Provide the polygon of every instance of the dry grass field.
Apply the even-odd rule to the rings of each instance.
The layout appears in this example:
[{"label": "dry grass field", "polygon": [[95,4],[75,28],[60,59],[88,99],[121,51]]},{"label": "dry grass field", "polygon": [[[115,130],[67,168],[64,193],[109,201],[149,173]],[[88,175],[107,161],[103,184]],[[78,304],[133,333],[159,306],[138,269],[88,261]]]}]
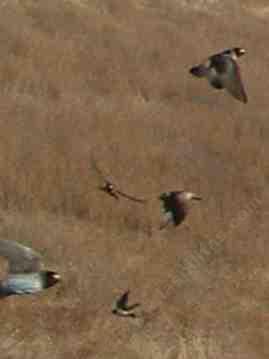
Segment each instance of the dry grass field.
[{"label": "dry grass field", "polygon": [[[269,357],[269,266],[268,262],[269,200],[268,184],[269,178],[269,132],[268,109],[269,104],[268,1],[168,0],[0,0],[0,207],[0,237],[17,240],[41,252],[48,268],[58,271],[64,279],[60,284],[35,296],[10,297],[1,301],[0,320],[0,339],[1,359],[264,359]],[[243,46],[248,52],[239,62],[250,103],[245,105],[235,100],[224,91],[216,91],[190,75],[188,69],[214,52],[232,46]],[[202,194],[204,201],[193,206],[189,216],[181,226],[158,231],[161,218],[159,192],[182,188]],[[145,205],[122,200],[118,202],[98,190],[100,179],[90,163],[93,155],[98,164],[123,190],[151,200]],[[121,318],[111,315],[112,302],[128,287],[131,291],[131,300],[143,303],[138,319]],[[2,269],[4,275],[5,262],[1,261]]]}]

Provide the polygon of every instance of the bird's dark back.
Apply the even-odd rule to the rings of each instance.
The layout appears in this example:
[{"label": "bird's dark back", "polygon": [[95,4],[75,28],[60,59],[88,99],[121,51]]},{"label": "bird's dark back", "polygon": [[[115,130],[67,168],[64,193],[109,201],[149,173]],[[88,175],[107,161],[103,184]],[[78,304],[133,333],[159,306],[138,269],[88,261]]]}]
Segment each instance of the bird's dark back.
[{"label": "bird's dark back", "polygon": [[178,196],[180,192],[179,192],[173,191],[175,192],[170,192],[170,194],[161,196],[161,200],[163,201],[163,205],[165,212],[168,212],[172,214],[172,219],[174,224],[177,225],[179,224],[185,219],[187,210],[186,206],[183,202],[179,200]]}]

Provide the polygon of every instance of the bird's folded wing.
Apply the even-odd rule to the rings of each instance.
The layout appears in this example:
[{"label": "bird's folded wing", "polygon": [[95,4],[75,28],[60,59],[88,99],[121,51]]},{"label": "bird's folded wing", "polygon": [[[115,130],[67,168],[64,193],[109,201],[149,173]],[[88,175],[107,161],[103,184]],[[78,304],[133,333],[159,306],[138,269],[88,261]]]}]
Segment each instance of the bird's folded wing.
[{"label": "bird's folded wing", "polygon": [[40,255],[31,249],[18,243],[14,241],[7,240],[1,239],[0,242],[0,256],[4,257],[9,263],[9,273],[20,273],[35,272],[40,270],[41,266]]}]

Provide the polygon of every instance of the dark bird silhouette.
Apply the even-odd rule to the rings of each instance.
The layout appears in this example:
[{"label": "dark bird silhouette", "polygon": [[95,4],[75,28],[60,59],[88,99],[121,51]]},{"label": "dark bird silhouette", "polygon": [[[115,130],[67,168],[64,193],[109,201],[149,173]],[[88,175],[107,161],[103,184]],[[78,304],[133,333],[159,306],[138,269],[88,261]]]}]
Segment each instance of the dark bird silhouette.
[{"label": "dark bird silhouette", "polygon": [[164,228],[171,222],[176,226],[182,223],[186,217],[189,211],[189,202],[192,200],[201,200],[201,197],[191,192],[181,191],[171,191],[169,192],[165,192],[160,195],[159,198],[162,202],[163,208],[165,215],[166,219],[164,223],[160,226],[160,230]]},{"label": "dark bird silhouette", "polygon": [[129,293],[131,292],[128,290],[118,299],[117,299],[115,303],[113,308],[112,313],[120,316],[136,318],[137,316],[134,311],[134,309],[140,305],[139,303],[131,304],[133,305],[128,305]]},{"label": "dark bird silhouette", "polygon": [[145,199],[141,199],[134,196],[128,194],[122,191],[114,184],[109,180],[106,177],[97,165],[95,161],[92,158],[92,166],[101,178],[103,182],[103,185],[99,186],[98,189],[108,194],[118,200],[122,197],[123,197],[132,201],[141,203],[145,203],[146,201]]},{"label": "dark bird silhouette", "polygon": [[41,270],[41,259],[40,255],[30,248],[13,241],[1,239],[0,242],[0,256],[4,257],[9,262],[8,274],[0,283],[0,297],[12,295],[33,294],[55,285],[60,280],[60,276],[57,272]]},{"label": "dark bird silhouette", "polygon": [[191,74],[199,78],[205,77],[210,82],[211,86],[217,89],[225,89],[235,98],[243,103],[247,103],[248,99],[241,79],[240,69],[237,63],[237,59],[241,56],[245,54],[245,49],[237,47],[225,50],[217,54],[210,56],[205,62],[191,68],[190,71]]}]

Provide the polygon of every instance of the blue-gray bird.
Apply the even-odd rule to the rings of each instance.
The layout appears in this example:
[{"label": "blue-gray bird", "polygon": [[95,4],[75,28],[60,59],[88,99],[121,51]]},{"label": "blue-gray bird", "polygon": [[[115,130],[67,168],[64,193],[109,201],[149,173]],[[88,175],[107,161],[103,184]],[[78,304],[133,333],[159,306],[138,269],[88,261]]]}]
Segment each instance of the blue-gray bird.
[{"label": "blue-gray bird", "polygon": [[189,210],[189,202],[192,200],[202,200],[201,197],[191,192],[183,191],[172,191],[168,192],[165,192],[160,195],[159,198],[162,202],[164,212],[166,219],[164,223],[160,226],[160,230],[166,227],[170,222],[177,226],[183,222],[187,215]]},{"label": "blue-gray bird", "polygon": [[41,259],[40,255],[30,248],[13,241],[1,239],[0,242],[0,256],[4,257],[8,262],[9,266],[7,275],[0,283],[0,297],[12,295],[33,294],[55,285],[60,280],[60,276],[57,272],[41,270]]},{"label": "blue-gray bird", "polygon": [[219,53],[215,54],[211,56],[203,63],[193,67],[190,69],[190,73],[195,76],[199,78],[205,77],[214,88],[219,89],[226,89],[232,96],[243,103],[247,103],[248,99],[241,79],[240,69],[237,63],[238,58],[246,53],[245,49],[238,47],[234,47],[236,48],[227,49]]}]

